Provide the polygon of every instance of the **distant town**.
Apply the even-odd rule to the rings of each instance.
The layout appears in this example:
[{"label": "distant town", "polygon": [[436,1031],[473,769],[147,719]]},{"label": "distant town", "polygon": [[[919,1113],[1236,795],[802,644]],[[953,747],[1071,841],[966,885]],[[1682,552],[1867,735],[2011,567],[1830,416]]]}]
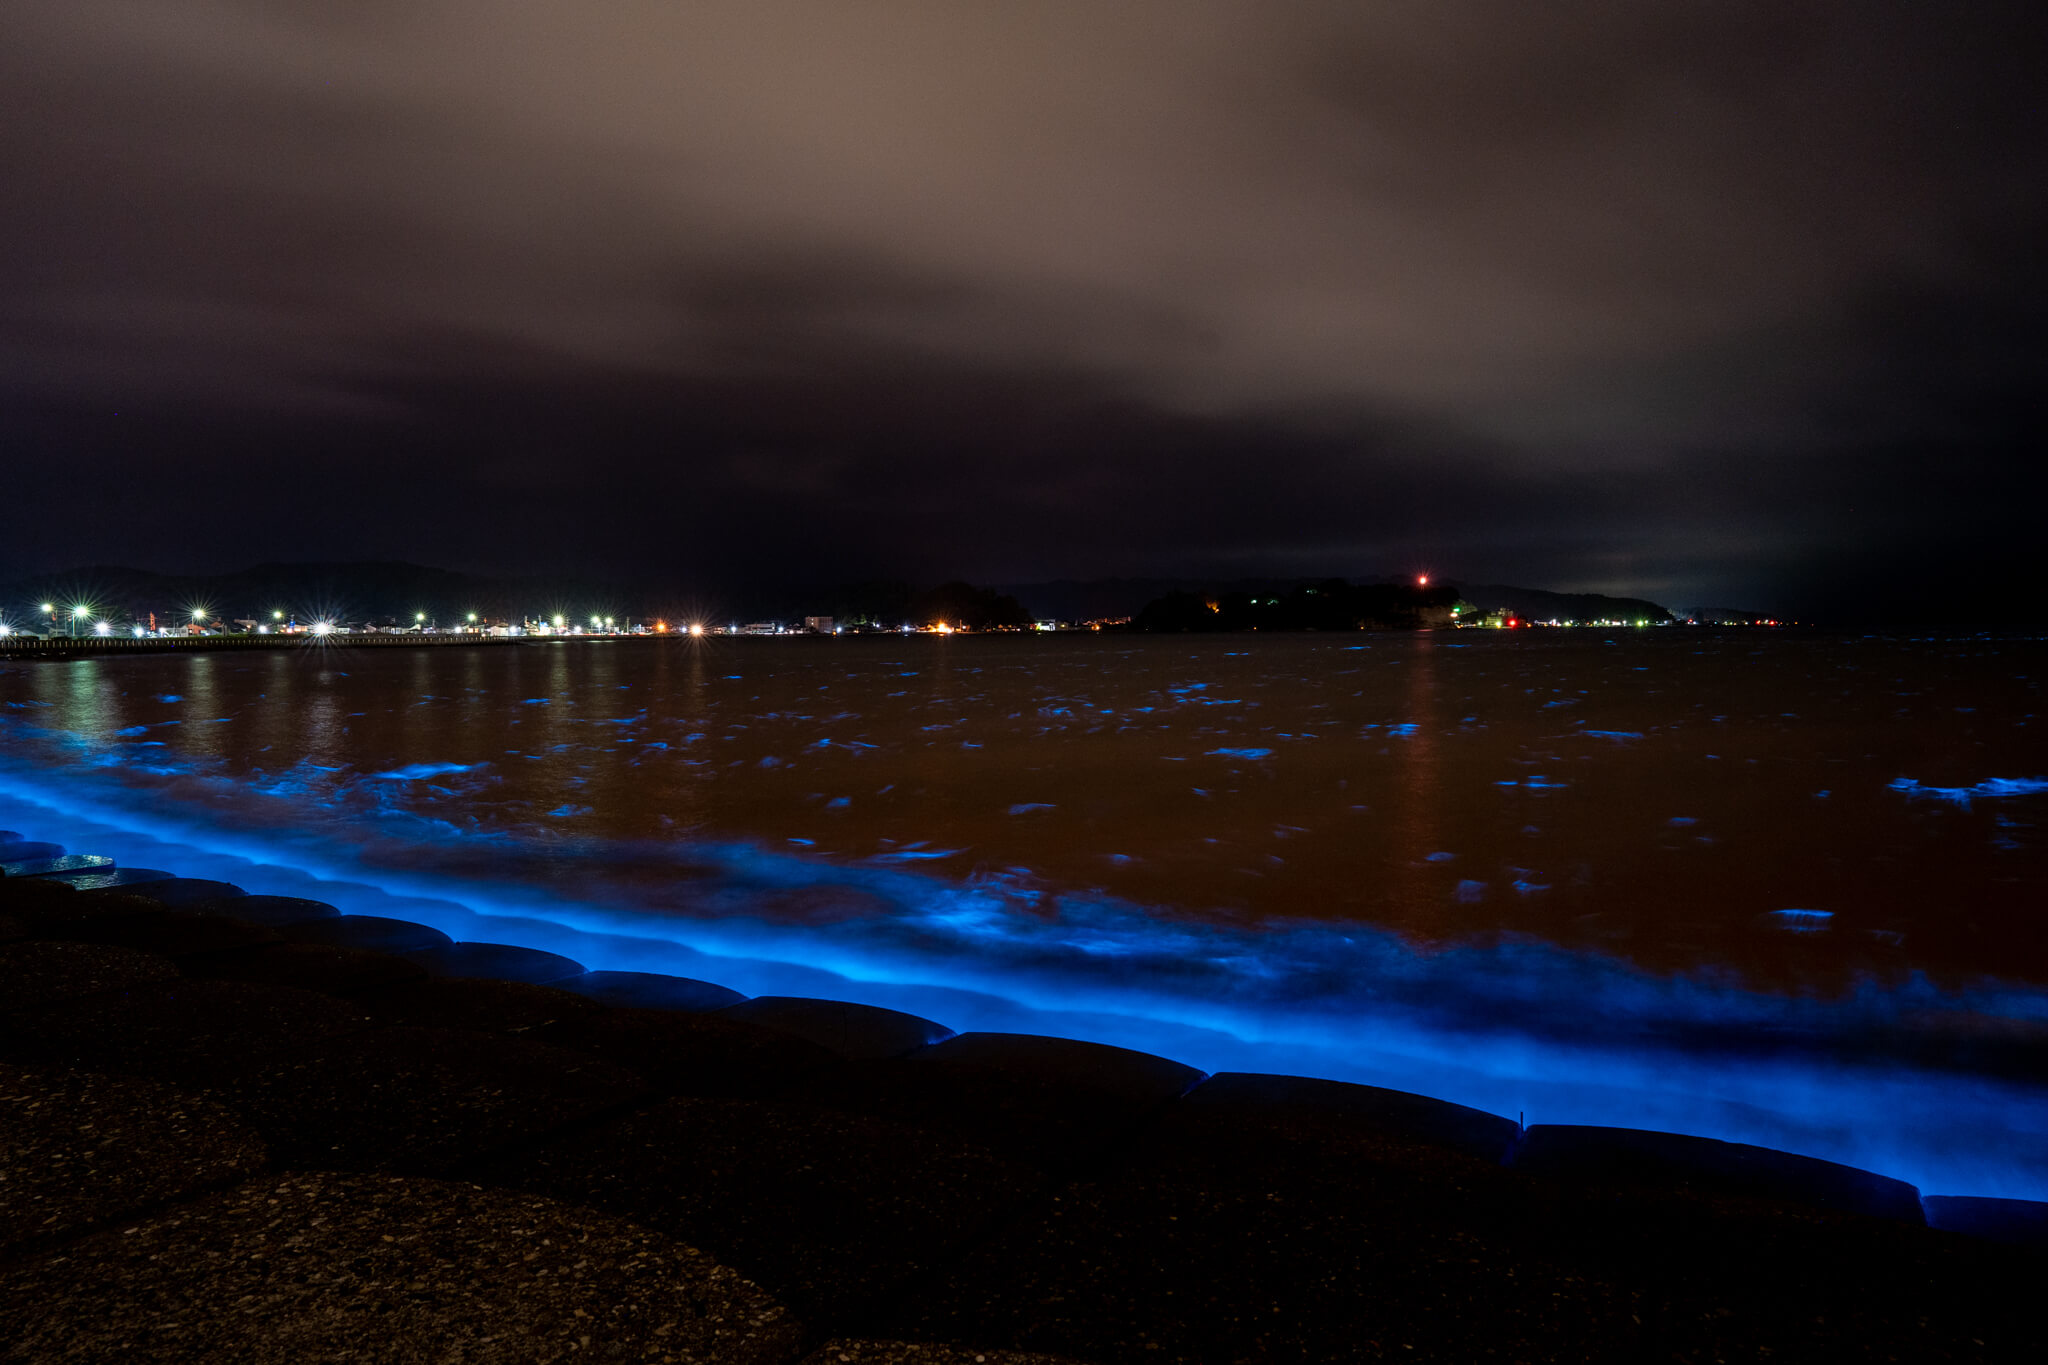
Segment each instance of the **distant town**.
[{"label": "distant town", "polygon": [[959,582],[904,598],[894,609],[728,621],[564,611],[512,614],[420,608],[407,615],[369,615],[278,606],[258,611],[224,611],[207,602],[143,607],[102,604],[86,598],[42,600],[16,612],[0,607],[0,648],[73,643],[90,649],[94,641],[184,642],[231,637],[253,645],[256,637],[433,638],[435,642],[684,636],[816,636],[1108,631],[1152,633],[1436,629],[1646,628],[1680,626],[1775,626],[1789,623],[1751,613],[1717,609],[1679,614],[1642,600],[1509,589],[1466,589],[1419,574],[1409,581],[1354,584],[1342,579],[1297,582],[1283,588],[1164,592],[1131,614],[1065,618],[1035,616],[1012,595]]}]

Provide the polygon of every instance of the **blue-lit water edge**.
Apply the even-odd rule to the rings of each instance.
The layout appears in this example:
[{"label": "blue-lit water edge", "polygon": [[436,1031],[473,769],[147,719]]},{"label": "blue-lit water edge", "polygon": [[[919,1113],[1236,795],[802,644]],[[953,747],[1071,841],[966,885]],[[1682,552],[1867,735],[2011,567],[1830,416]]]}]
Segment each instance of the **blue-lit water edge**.
[{"label": "blue-lit water edge", "polygon": [[[2048,1020],[2048,995],[2027,978],[1892,955],[1908,932],[1858,925],[1857,907],[1816,905],[1810,868],[1794,905],[1740,908],[1741,958],[1668,963],[1509,913],[1546,899],[1563,863],[1525,869],[1530,892],[1496,869],[1490,838],[1526,864],[1527,814],[1570,830],[1569,803],[1612,801],[1594,774],[1660,741],[1672,704],[1578,688],[1570,709],[1528,686],[1685,666],[1672,656],[1459,655],[1436,641],[1419,696],[1414,641],[1254,650],[1234,646],[1039,658],[955,650],[913,710],[885,718],[861,696],[932,676],[934,659],[806,655],[807,694],[712,686],[791,674],[794,657],[730,651],[697,659],[575,656],[507,663],[330,659],[234,670],[188,658],[34,665],[5,675],[0,824],[124,861],[426,921],[457,935],[559,950],[595,968],[678,971],[750,992],[828,995],[914,1011],[955,1027],[1056,1033],[1160,1052],[1205,1068],[1283,1071],[1396,1086],[1538,1121],[1633,1124],[1759,1142],[1872,1167],[1942,1192],[2048,1197],[2048,1094],[2034,1065]],[[1124,863],[1170,860],[1183,822],[1143,810],[1120,822],[1118,800],[1155,808],[1206,782],[1200,810],[1234,809],[1195,837],[1242,846],[1195,869],[1214,882],[1274,823],[1288,851],[1327,836],[1302,875],[1394,882],[1380,916],[1300,914],[1240,893],[1148,902],[1113,883]],[[1928,858],[2008,858],[1987,880],[2036,870],[2034,769],[1956,770],[1957,731],[1943,731],[1944,762],[1855,773],[1863,800],[1930,838]],[[1109,808],[1089,825],[1117,848],[1018,862],[1004,831],[1092,799]],[[1692,816],[1645,812],[1653,850],[1679,860],[1715,855],[1698,828],[1722,829],[1717,792],[1666,782]],[[1156,717],[1126,751],[1175,774],[1094,772],[1085,753],[1107,723],[1062,721],[1096,701],[1095,714]],[[832,788],[897,786],[908,776],[931,794],[922,839],[892,823],[916,804],[859,823]],[[1328,832],[1333,781],[1376,815],[1382,843]],[[1252,666],[1317,679],[1293,705],[1244,674]],[[1522,764],[1482,797],[1460,793],[1463,765]],[[1775,976],[1846,922],[1860,946]],[[752,830],[692,817],[728,785]],[[541,710],[551,711],[546,745],[506,744]],[[1968,645],[1978,672],[2010,678],[2009,660]],[[1502,796],[1515,808],[1465,820],[1453,808]],[[1724,721],[1713,764],[1749,758]],[[1402,797],[1438,803],[1446,817],[1417,824]],[[1326,746],[1289,782],[1295,747]],[[1069,772],[1034,776],[1026,759],[1048,756]],[[441,697],[459,698],[452,714],[421,724]],[[666,762],[669,786],[630,779]],[[1731,873],[1717,891],[1734,895],[1755,879]],[[692,769],[665,755],[718,752]],[[1229,689],[1231,705],[1181,700]]]}]

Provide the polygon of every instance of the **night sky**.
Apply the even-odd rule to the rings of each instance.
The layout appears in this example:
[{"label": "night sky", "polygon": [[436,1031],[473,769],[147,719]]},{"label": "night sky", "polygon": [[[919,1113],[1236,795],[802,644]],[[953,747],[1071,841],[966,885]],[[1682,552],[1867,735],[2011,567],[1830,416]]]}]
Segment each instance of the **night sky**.
[{"label": "night sky", "polygon": [[487,574],[607,574],[670,583],[1417,572],[1707,604],[1830,611],[1907,598],[2039,611],[2043,496],[2044,6],[1871,0],[1343,3],[582,0],[8,0],[0,19],[0,577],[100,562],[203,573],[269,560],[401,558]]}]

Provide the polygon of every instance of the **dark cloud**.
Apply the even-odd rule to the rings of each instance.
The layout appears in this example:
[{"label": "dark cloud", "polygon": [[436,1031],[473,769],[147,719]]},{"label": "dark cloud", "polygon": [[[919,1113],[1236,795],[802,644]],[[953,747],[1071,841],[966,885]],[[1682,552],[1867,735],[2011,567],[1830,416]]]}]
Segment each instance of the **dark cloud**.
[{"label": "dark cloud", "polygon": [[[11,396],[14,497],[41,507],[85,492],[100,515],[15,536],[0,569],[127,556],[202,568],[293,552],[689,576],[1367,571],[1426,563],[1479,577],[1778,605],[1852,597],[1866,568],[1920,558],[2028,573],[2015,509],[2039,494],[2042,154],[2035,109],[2043,24],[2031,7],[1854,3],[1297,4],[597,3],[568,7],[471,0],[337,6],[276,0],[17,0],[0,25],[0,383]],[[240,510],[231,538],[200,513]]]}]

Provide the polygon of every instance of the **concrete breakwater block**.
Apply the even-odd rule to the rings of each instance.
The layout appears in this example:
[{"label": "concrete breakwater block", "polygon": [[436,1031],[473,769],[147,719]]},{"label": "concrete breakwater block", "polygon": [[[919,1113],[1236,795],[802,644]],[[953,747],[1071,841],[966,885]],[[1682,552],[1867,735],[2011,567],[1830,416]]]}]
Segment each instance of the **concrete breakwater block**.
[{"label": "concrete breakwater block", "polygon": [[1043,1036],[970,1032],[921,1048],[899,1059],[853,1063],[826,1073],[792,1092],[791,1099],[888,1118],[947,1133],[1046,1171],[1065,1168],[1199,1082],[1205,1073],[1169,1059],[1111,1046]]},{"label": "concrete breakwater block", "polygon": [[697,1012],[717,1010],[743,1002],[749,997],[737,991],[708,982],[657,973],[622,971],[594,971],[552,983],[556,986],[613,1006]]},{"label": "concrete breakwater block", "polygon": [[646,1089],[637,1075],[586,1056],[510,1036],[458,1030],[386,1026],[316,1042],[224,1083],[211,1092],[261,1132],[280,1166],[439,1175],[476,1162],[509,1144],[530,1139],[638,1097]]},{"label": "concrete breakwater block", "polygon": [[74,888],[62,879],[30,879],[0,880],[0,912],[10,913],[26,921],[42,915],[60,912],[78,903]]},{"label": "concrete breakwater block", "polygon": [[200,1089],[260,1067],[277,1055],[369,1026],[368,1012],[333,997],[287,987],[183,978],[116,990],[16,1014],[0,1035],[0,1055],[24,1064],[133,1075]]},{"label": "concrete breakwater block", "polygon": [[985,1343],[1002,1348],[1108,1361],[1571,1360],[1642,1360],[1632,1293],[1608,1278],[1550,1257],[1517,1215],[1517,1179],[1497,1161],[1387,1121],[1382,1095],[1282,1077],[1212,1078],[1160,1109],[1101,1162],[877,1314],[865,1327],[870,1336]]},{"label": "concrete breakwater block", "polygon": [[[115,868],[115,860],[106,856],[74,854],[0,861],[0,877],[47,877],[81,873],[108,871]],[[11,850],[0,850],[0,856],[10,855]]]},{"label": "concrete breakwater block", "polygon": [[185,971],[194,976],[301,988],[346,998],[362,996],[426,978],[424,968],[396,954],[322,944],[284,941],[195,956],[184,961]]},{"label": "concrete breakwater block", "polygon": [[1496,1165],[1505,1161],[1520,1135],[1519,1125],[1503,1116],[1420,1095],[1378,1087],[1304,1077],[1250,1073],[1217,1073],[1189,1092],[1182,1102],[1191,1113],[1209,1114],[1226,1121],[1234,1113],[1268,1121],[1288,1114],[1315,1115],[1383,1142],[1441,1148]]},{"label": "concrete breakwater block", "polygon": [[579,1020],[606,1013],[606,1006],[548,985],[465,977],[429,977],[358,998],[380,1022],[484,1032],[533,1035],[565,1020]]},{"label": "concrete breakwater block", "polygon": [[149,878],[135,883],[81,889],[84,894],[93,895],[124,894],[143,898],[165,907],[177,906],[225,898],[240,898],[246,894],[240,887],[228,882],[209,879],[176,877]]},{"label": "concrete breakwater block", "polygon": [[2014,1245],[2048,1248],[2048,1202],[1983,1197],[1927,1196],[1922,1200],[1929,1226]]},{"label": "concrete breakwater block", "polygon": [[[51,1239],[258,1170],[264,1161],[264,1147],[253,1131],[215,1103],[148,1080],[60,1070],[29,1069],[0,1063],[0,1253],[11,1253],[30,1242]],[[11,1316],[22,1307],[0,1295],[0,1317]]]},{"label": "concrete breakwater block", "polygon": [[1042,1188],[1036,1175],[957,1141],[904,1125],[793,1104],[679,1098],[569,1136],[483,1170],[481,1178],[604,1209],[698,1246],[768,1289],[815,1328],[829,1331],[851,1322],[876,1296],[947,1263],[961,1245]]},{"label": "concrete breakwater block", "polygon": [[533,1033],[535,1040],[571,1049],[627,1068],[642,1076],[655,1091],[680,1097],[771,1098],[785,1093],[804,1079],[842,1064],[840,1056],[815,1042],[778,1030],[717,1015],[609,1007],[584,1016],[568,1016]]},{"label": "concrete breakwater block", "polygon": [[758,1024],[810,1040],[842,1056],[857,1059],[880,1059],[898,1056],[955,1035],[952,1029],[918,1016],[879,1007],[805,997],[760,996],[720,1011],[720,1017]]},{"label": "concrete breakwater block", "polygon": [[0,948],[0,1012],[30,1008],[125,987],[174,978],[181,974],[174,963],[159,955],[121,946],[45,941],[21,941]]},{"label": "concrete breakwater block", "polygon": [[175,959],[280,940],[276,930],[222,915],[176,914],[144,901],[143,908],[85,919],[48,931],[72,941],[123,945],[160,953]]},{"label": "concrete breakwater block", "polygon": [[181,912],[219,914],[272,928],[281,928],[315,920],[339,918],[341,912],[331,904],[311,899],[277,895],[245,895],[218,899],[193,901],[174,907]]},{"label": "concrete breakwater block", "polygon": [[559,954],[505,944],[462,941],[409,950],[406,955],[433,976],[479,978],[534,984],[544,984],[583,974],[583,965]]},{"label": "concrete breakwater block", "polygon": [[391,953],[404,953],[419,949],[443,946],[453,942],[449,935],[431,927],[406,920],[364,915],[342,915],[332,918],[321,918],[283,927],[281,931],[287,940]]},{"label": "concrete breakwater block", "polygon": [[59,874],[63,881],[79,892],[132,889],[148,884],[175,879],[175,874],[163,870],[131,867],[117,869]]},{"label": "concrete breakwater block", "polygon": [[762,1290],[690,1246],[600,1213],[536,1197],[438,1181],[324,1173],[291,1173],[255,1179],[224,1192],[0,1271],[14,1358],[26,1360],[234,1361],[250,1365],[294,1365],[306,1361],[462,1361],[472,1365],[522,1365],[535,1361],[696,1361],[735,1365],[781,1365],[799,1353],[799,1330],[786,1311]]},{"label": "concrete breakwater block", "polygon": [[1513,1159],[1517,1171],[1568,1181],[1605,1185],[1649,1186],[1717,1197],[1736,1196],[1912,1223],[1924,1222],[1919,1192],[1910,1184],[1846,1165],[1755,1146],[1656,1131],[1576,1125],[1532,1125]]}]

